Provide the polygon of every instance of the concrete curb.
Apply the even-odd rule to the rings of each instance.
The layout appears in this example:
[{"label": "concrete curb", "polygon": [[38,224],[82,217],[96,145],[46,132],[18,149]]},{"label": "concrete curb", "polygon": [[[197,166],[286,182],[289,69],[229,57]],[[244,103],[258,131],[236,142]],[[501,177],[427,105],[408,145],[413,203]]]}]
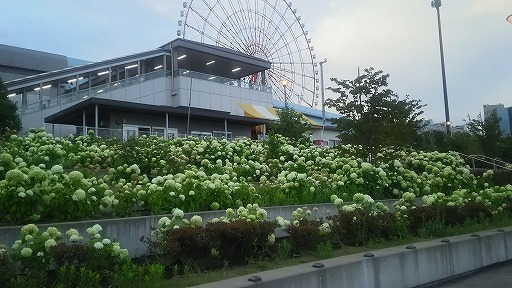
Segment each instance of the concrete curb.
[{"label": "concrete curb", "polygon": [[[506,261],[512,259],[512,226],[502,229],[485,231],[474,234],[468,234],[418,243],[408,246],[395,247],[369,252],[370,254],[356,254],[319,261],[324,266],[320,268],[313,268],[314,262],[262,272],[198,286],[196,288],[237,287],[248,287],[269,288],[273,287],[316,288],[344,287],[349,288],[357,287],[380,288],[415,287],[437,282],[443,279],[451,278],[484,268],[486,266]],[[261,281],[252,282],[248,280],[252,276],[260,277]]]}]

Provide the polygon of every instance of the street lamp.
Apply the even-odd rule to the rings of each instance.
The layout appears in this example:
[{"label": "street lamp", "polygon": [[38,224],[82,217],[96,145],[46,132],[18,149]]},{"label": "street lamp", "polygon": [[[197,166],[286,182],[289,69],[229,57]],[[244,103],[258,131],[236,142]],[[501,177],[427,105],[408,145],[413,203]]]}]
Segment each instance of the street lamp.
[{"label": "street lamp", "polygon": [[327,62],[327,61],[326,57],[324,60],[319,62],[320,66],[320,70],[321,88],[321,93],[322,113],[322,125],[321,136],[322,144],[323,146],[324,137],[323,137],[325,126],[325,109],[324,90],[323,70],[323,64]]},{"label": "street lamp", "polygon": [[285,80],[281,80],[280,82],[283,87],[284,91],[284,95],[285,109],[289,108],[288,107],[287,98],[286,87],[288,84],[288,80],[284,79]]},{"label": "street lamp", "polygon": [[438,31],[439,35],[440,51],[441,59],[442,77],[443,85],[444,101],[445,111],[446,123],[445,121],[447,135],[450,136],[451,134],[451,123],[449,113],[448,99],[447,92],[446,78],[443,47],[441,28],[440,13],[439,9],[441,6],[441,0],[434,0],[431,2],[431,6],[436,9],[437,13]]},{"label": "street lamp", "polygon": [[510,15],[506,18],[508,22],[512,24],[512,14]]}]

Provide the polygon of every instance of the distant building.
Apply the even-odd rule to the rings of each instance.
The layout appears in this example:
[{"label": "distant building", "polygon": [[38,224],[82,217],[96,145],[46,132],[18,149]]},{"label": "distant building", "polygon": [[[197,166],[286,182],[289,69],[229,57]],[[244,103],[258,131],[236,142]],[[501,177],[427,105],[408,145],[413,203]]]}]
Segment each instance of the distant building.
[{"label": "distant building", "polygon": [[506,109],[502,103],[495,105],[483,105],[484,111],[484,118],[486,118],[493,114],[497,116],[498,117],[500,121],[499,122],[500,129],[502,132],[504,137],[505,136],[512,136],[512,130],[511,132],[512,122],[512,107],[507,107]]},{"label": "distant building", "polygon": [[495,109],[495,113],[496,115],[500,120],[499,125],[501,130],[503,134],[503,136],[511,136],[512,134],[511,128],[512,126],[512,107],[507,107],[509,108],[499,108]]},{"label": "distant building", "polygon": [[0,71],[0,75],[5,83],[6,82],[25,77],[62,69],[73,67],[86,64],[90,62],[56,54],[5,45],[0,44]]},{"label": "distant building", "polygon": [[[446,132],[446,127],[445,122],[435,123],[432,122],[434,121],[430,119],[428,120],[424,120],[422,124],[424,128],[420,129],[421,134],[427,132],[432,131],[437,131]],[[466,125],[458,125],[454,126],[451,126],[451,132],[454,133],[458,133],[456,132],[462,133],[467,132],[467,130]]]},{"label": "distant building", "polygon": [[488,104],[484,104],[483,106],[484,114],[484,119],[488,117],[493,114],[496,109],[500,108],[504,108],[504,105],[500,103],[501,104],[492,105]]}]

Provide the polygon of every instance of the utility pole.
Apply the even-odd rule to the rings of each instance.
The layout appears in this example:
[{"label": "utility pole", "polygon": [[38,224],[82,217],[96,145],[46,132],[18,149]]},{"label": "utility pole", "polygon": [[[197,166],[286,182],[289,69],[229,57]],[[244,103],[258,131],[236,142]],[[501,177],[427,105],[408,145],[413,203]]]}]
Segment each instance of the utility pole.
[{"label": "utility pole", "polygon": [[441,60],[442,76],[443,85],[444,101],[445,111],[446,123],[445,121],[446,129],[447,136],[451,136],[451,125],[449,113],[449,109],[447,91],[446,77],[445,68],[444,58],[443,45],[441,28],[440,11],[441,4],[441,0],[434,0],[431,2],[431,6],[436,9],[437,13],[438,31],[439,35],[440,53]]}]

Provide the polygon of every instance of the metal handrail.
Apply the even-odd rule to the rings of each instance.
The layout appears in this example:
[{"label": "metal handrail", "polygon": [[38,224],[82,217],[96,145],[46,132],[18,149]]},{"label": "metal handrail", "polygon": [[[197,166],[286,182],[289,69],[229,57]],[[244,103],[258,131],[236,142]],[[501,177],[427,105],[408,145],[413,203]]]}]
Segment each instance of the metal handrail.
[{"label": "metal handrail", "polygon": [[28,104],[20,107],[19,112],[21,116],[54,107],[69,103],[76,102],[104,93],[121,88],[130,86],[158,78],[165,77],[170,75],[170,71],[164,70],[159,70],[144,74],[143,74],[113,82],[88,88],[75,92],[59,95],[55,97],[41,101]]},{"label": "metal handrail", "polygon": [[483,155],[468,155],[458,152],[454,152],[456,153],[460,156],[467,159],[471,159],[472,163],[472,170],[476,170],[475,160],[484,163],[488,164],[493,166],[493,171],[497,171],[498,168],[510,171],[512,171],[511,167],[509,168],[511,164],[504,161],[500,159],[498,159]]}]

